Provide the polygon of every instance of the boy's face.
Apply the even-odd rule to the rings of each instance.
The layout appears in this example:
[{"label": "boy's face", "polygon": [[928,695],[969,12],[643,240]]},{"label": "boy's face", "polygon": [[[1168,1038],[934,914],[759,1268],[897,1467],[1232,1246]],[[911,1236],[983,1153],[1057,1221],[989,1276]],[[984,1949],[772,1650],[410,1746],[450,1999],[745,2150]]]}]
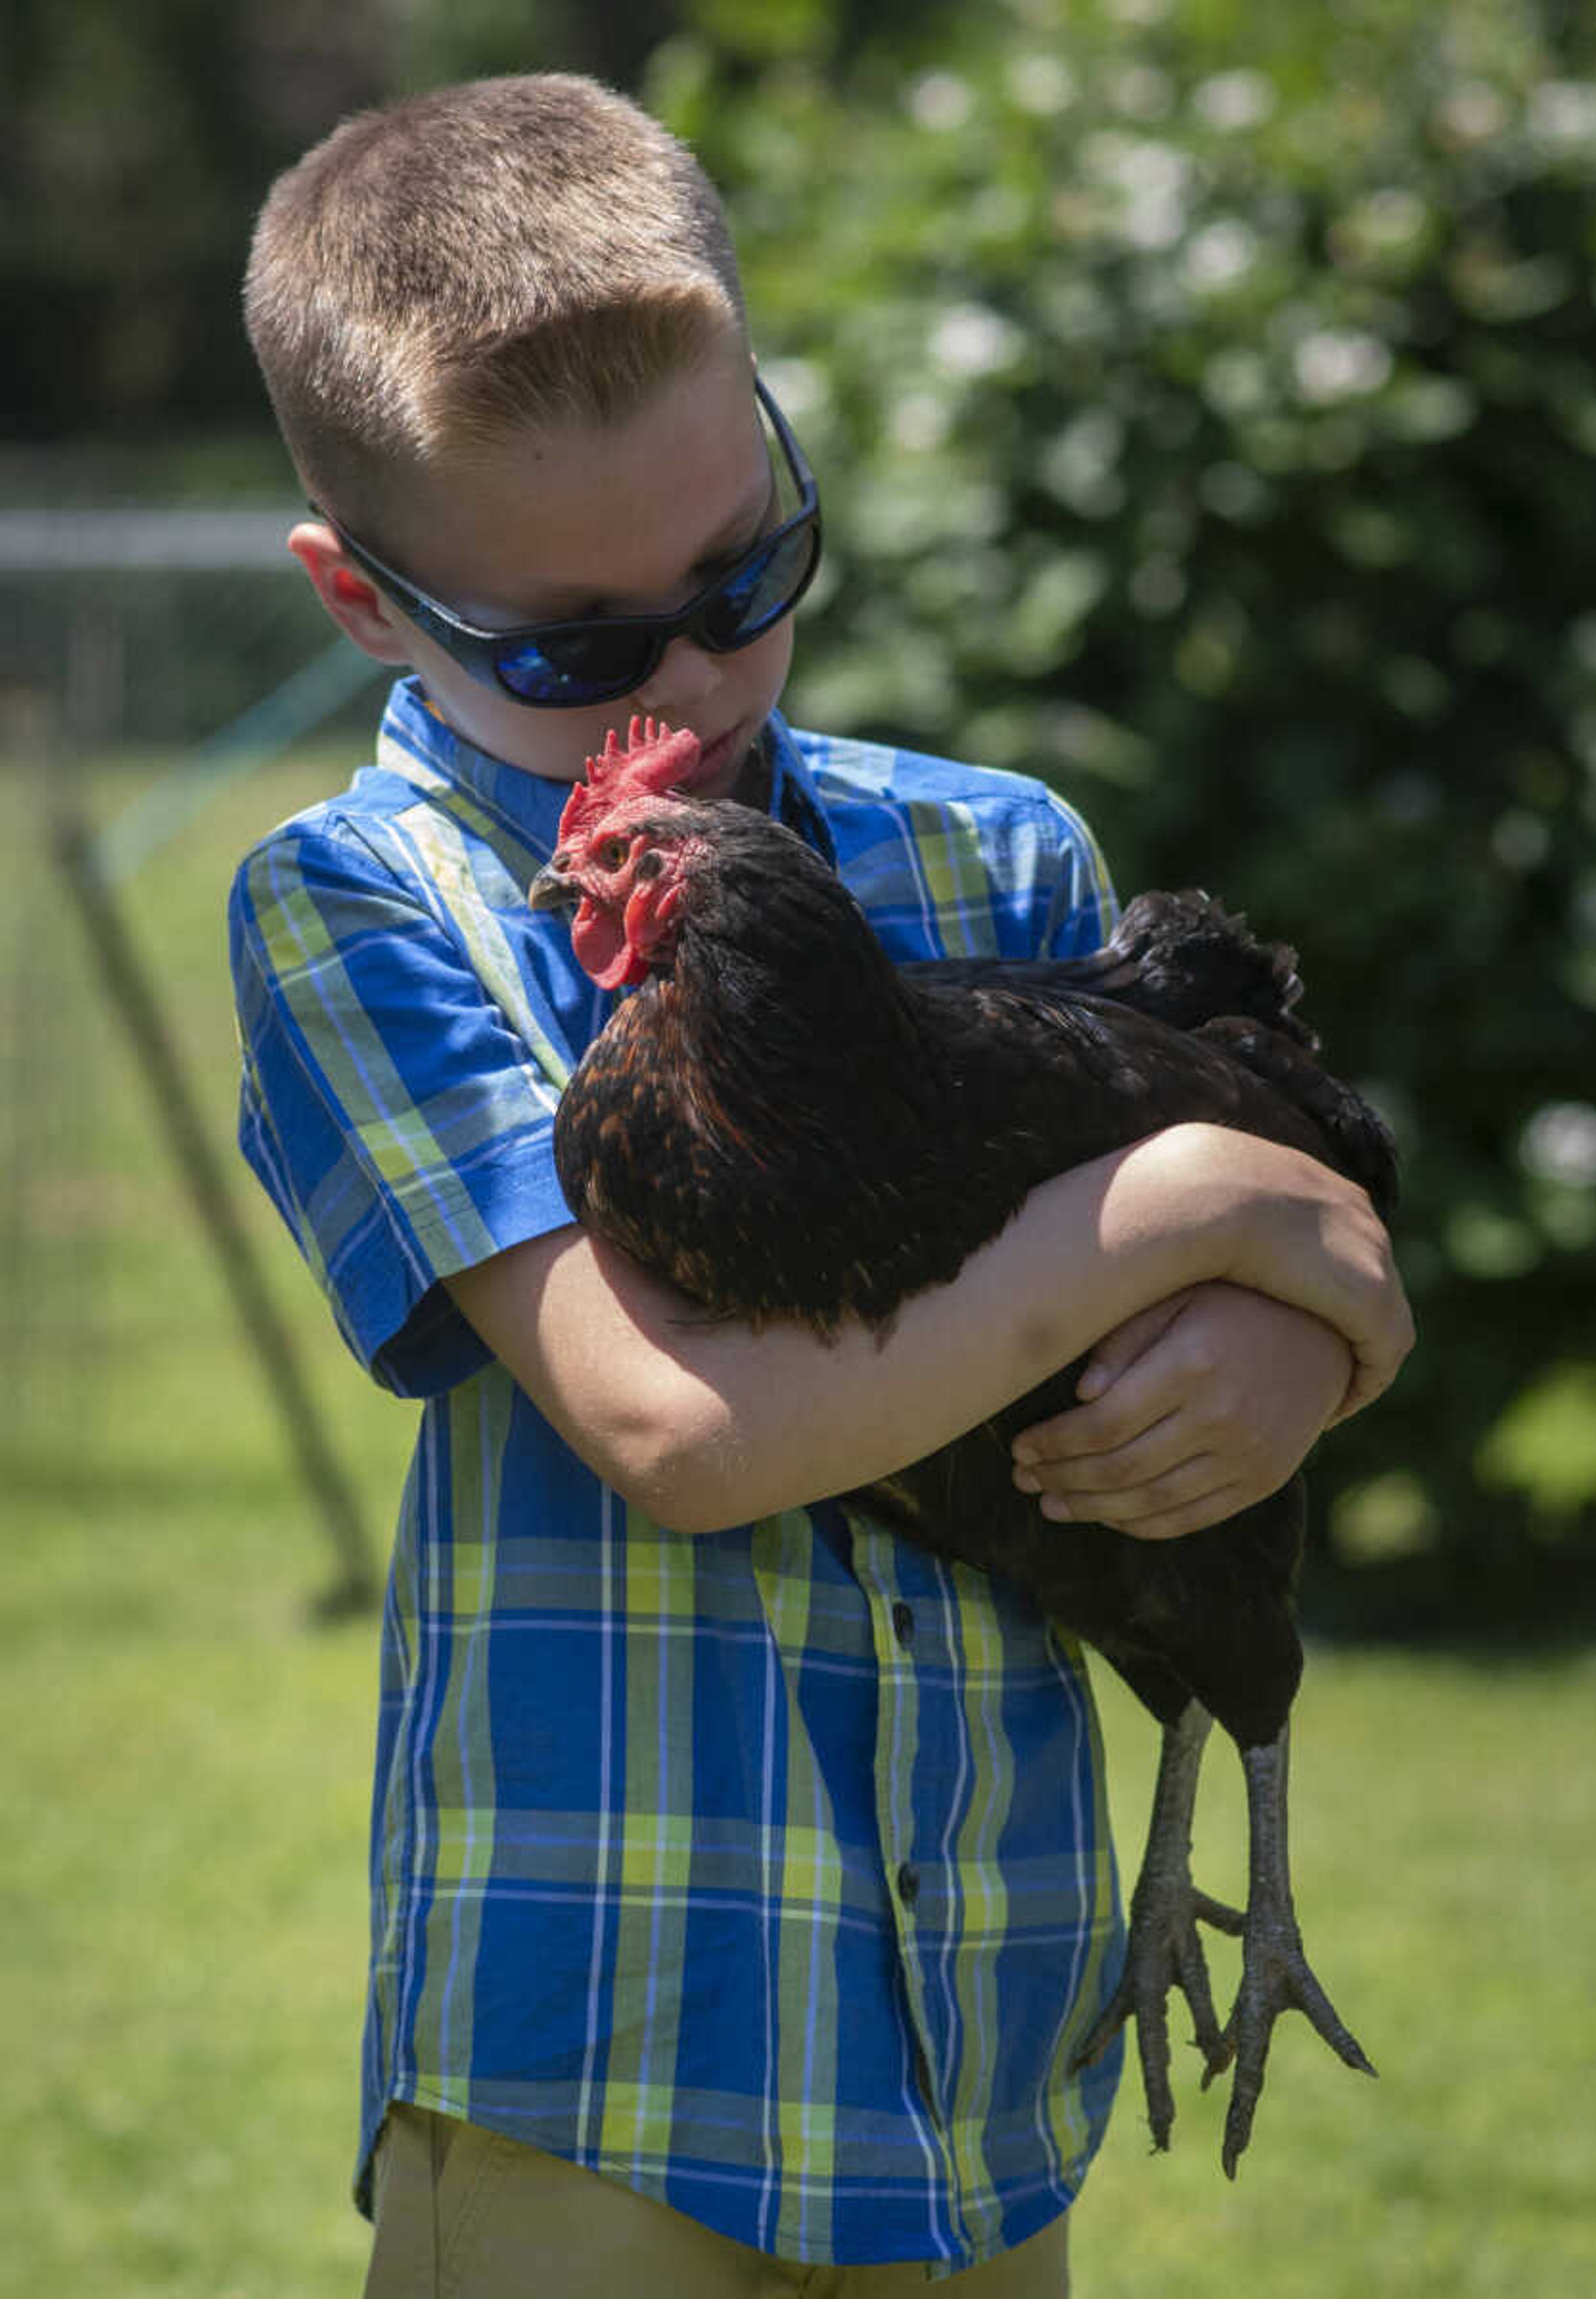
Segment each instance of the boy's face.
[{"label": "boy's face", "polygon": [[[445,477],[429,477],[395,505],[386,538],[394,566],[469,621],[498,627],[603,614],[664,613],[694,597],[723,561],[747,549],[773,518],[772,474],[744,348],[730,338],[702,365],[668,380],[638,413],[616,425],[580,422],[507,435]],[[370,654],[416,669],[444,718],[472,744],[540,776],[572,781],[613,726],[624,730],[634,711],[692,728],[702,745],[702,793],[719,797],[731,791],[785,683],[794,646],[790,615],[741,652],[716,655],[678,636],[637,692],[587,709],[542,709],[522,705],[469,675],[346,560],[331,529],[319,522],[296,528],[290,542],[335,619]]]}]

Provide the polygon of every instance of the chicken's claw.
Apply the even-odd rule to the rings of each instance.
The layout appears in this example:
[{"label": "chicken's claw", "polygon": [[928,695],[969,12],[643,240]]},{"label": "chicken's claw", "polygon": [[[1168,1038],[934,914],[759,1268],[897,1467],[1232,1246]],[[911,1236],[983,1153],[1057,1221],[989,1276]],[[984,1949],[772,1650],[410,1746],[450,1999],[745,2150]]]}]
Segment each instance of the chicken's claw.
[{"label": "chicken's claw", "polygon": [[1197,1921],[1219,1921],[1219,1928],[1233,1932],[1242,1929],[1243,1917],[1191,1888],[1144,1896],[1139,1886],[1133,1907],[1126,1961],[1115,1990],[1095,2024],[1070,2057],[1071,2074],[1097,2061],[1106,2053],[1118,2031],[1134,2015],[1148,2118],[1156,2149],[1168,2150],[1176,2108],[1169,2081],[1170,2054],[1167,2004],[1169,1992],[1177,1985],[1185,1998],[1193,2021],[1193,2042],[1205,2062],[1204,2083],[1227,2065],[1228,2051],[1217,2016]]},{"label": "chicken's claw", "polygon": [[1373,2077],[1377,2071],[1340,2017],[1306,1959],[1293,1904],[1285,1843],[1286,1733],[1284,1730],[1276,1742],[1242,1752],[1248,1789],[1251,1852],[1248,1911],[1243,1933],[1243,1973],[1238,1993],[1220,2041],[1222,2057],[1209,2061],[1202,2079],[1204,2087],[1234,2060],[1235,2068],[1222,2148],[1223,2169],[1231,2179],[1250,2138],[1256,2106],[1261,2092],[1274,2022],[1286,2009],[1299,2009],[1347,2066]]},{"label": "chicken's claw", "polygon": [[1201,1755],[1211,1719],[1193,1702],[1176,1722],[1166,1727],[1153,1810],[1142,1869],[1133,1894],[1126,1959],[1111,1997],[1070,2058],[1071,2074],[1101,2058],[1126,2021],[1134,2016],[1149,2120],[1156,2148],[1167,2150],[1176,2112],[1170,2086],[1167,1998],[1178,1985],[1193,2016],[1195,2042],[1209,2075],[1222,2071],[1229,2057],[1217,2017],[1198,1922],[1234,1934],[1243,1930],[1243,1914],[1194,1888],[1189,1872],[1190,1826]]}]

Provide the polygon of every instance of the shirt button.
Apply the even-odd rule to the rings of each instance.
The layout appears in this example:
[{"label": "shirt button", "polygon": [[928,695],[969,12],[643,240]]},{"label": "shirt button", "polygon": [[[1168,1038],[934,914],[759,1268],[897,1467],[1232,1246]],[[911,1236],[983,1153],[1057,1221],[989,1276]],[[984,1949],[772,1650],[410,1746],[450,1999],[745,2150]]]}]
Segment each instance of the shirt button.
[{"label": "shirt button", "polygon": [[901,1647],[907,1648],[912,1644],[915,1626],[913,1612],[909,1604],[901,1600],[893,1605],[892,1622],[895,1637]]},{"label": "shirt button", "polygon": [[906,1862],[900,1866],[897,1876],[897,1887],[900,1897],[905,1905],[912,1906],[918,1898],[920,1888],[920,1878],[917,1868]]}]

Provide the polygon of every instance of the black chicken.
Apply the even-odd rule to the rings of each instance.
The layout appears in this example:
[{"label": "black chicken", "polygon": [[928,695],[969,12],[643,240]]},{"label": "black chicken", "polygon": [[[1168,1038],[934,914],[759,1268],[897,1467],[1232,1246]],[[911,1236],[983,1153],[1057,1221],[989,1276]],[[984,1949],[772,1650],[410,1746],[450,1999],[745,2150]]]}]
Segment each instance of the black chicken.
[{"label": "black chicken", "polygon": [[[837,876],[796,836],[760,811],[668,794],[696,763],[695,738],[634,722],[627,751],[614,739],[567,804],[558,851],[530,889],[535,908],[574,904],[573,948],[590,975],[608,987],[639,984],[589,1050],[561,1099],[554,1139],[561,1186],[582,1222],[713,1313],[751,1320],[801,1318],[825,1335],[851,1317],[879,1328],[910,1294],[951,1277],[1043,1179],[1183,1119],[1222,1123],[1301,1148],[1359,1181],[1383,1212],[1394,1196],[1392,1145],[1377,1116],[1312,1060],[1313,1038],[1290,1011],[1301,992],[1291,950],[1260,943],[1202,894],[1143,894],[1095,956],[1067,962],[946,961],[894,966]],[[1173,2121],[1165,1997],[1176,1983],[1188,1998],[1209,2080],[1235,2061],[1222,2157],[1231,2176],[1249,2137],[1275,2017],[1294,2004],[1350,2066],[1374,2072],[1307,1964],[1293,1911],[1286,1842],[1287,1718],[1303,1666],[1292,1598],[1304,1538],[1301,1480],[1222,1524],[1169,1542],[1142,1542],[1100,1525],[1051,1525],[1011,1483],[1011,1437],[1071,1403],[1077,1366],[1067,1369],[967,1435],[858,1497],[921,1546],[1022,1583],[1044,1612],[1101,1650],[1162,1724],[1164,1739],[1148,1843],[1132,1903],[1127,1962],[1110,2004],[1076,2056],[1078,2065],[1100,2056],[1134,2011],[1153,2137],[1165,2147]],[[1188,1871],[1191,1826],[1202,1746],[1214,1717],[1238,1743],[1246,1778],[1251,1854],[1245,1917],[1195,1891]],[[1243,1980],[1227,2025],[1215,2018],[1198,1919],[1243,1936]]]}]

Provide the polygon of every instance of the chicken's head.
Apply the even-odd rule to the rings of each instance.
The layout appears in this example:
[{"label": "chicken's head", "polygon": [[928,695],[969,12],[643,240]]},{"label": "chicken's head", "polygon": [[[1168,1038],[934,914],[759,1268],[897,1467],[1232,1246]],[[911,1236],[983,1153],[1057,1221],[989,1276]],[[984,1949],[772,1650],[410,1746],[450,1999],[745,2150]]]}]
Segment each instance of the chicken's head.
[{"label": "chicken's head", "polygon": [[696,767],[700,745],[691,731],[633,718],[624,749],[611,730],[603,752],[587,760],[586,783],[574,785],[561,818],[555,854],[532,882],[528,897],[533,909],[575,908],[571,943],[578,961],[600,988],[615,989],[640,983],[668,953],[684,892],[687,855],[675,818],[690,810],[667,794]]}]

